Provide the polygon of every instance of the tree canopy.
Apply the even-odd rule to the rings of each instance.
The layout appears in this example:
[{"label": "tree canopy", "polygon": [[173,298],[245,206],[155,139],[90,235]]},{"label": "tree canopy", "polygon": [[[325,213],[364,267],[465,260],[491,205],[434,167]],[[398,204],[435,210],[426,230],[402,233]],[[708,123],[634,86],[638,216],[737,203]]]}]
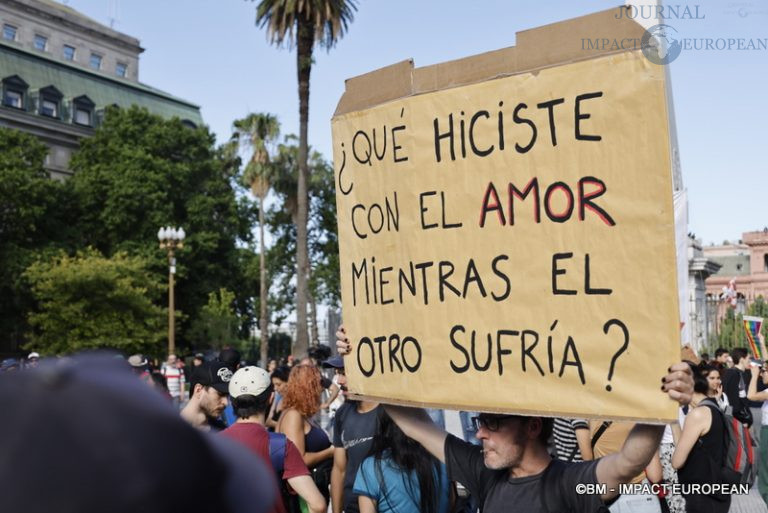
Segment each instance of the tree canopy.
[{"label": "tree canopy", "polygon": [[105,258],[94,249],[78,252],[73,258],[62,253],[52,259],[46,258],[34,263],[25,271],[24,276],[29,282],[38,308],[29,315],[29,322],[34,330],[27,344],[27,348],[49,355],[92,349],[112,348],[129,354],[137,352],[162,355],[164,312],[156,303],[162,291],[156,275],[149,270],[146,259],[121,253]]},{"label": "tree canopy", "polygon": [[[51,180],[43,166],[47,148],[31,136],[10,129],[0,129],[0,284],[0,319],[6,350],[14,350],[29,330],[28,312],[40,312],[28,279],[23,279],[24,270],[34,262],[62,262],[60,250],[71,257],[89,247],[108,260],[119,254],[140,258],[151,279],[163,284],[168,274],[167,253],[159,248],[156,236],[159,227],[170,225],[183,227],[187,234],[184,249],[177,252],[176,304],[179,321],[176,338],[182,350],[192,344],[187,332],[192,319],[198,318],[211,293],[223,288],[234,292],[233,306],[242,324],[237,328],[243,338],[248,334],[258,300],[259,280],[257,255],[248,245],[257,210],[240,185],[239,159],[216,147],[214,138],[207,127],[190,128],[177,119],[166,120],[138,107],[123,109],[109,107],[102,123],[74,154],[70,164],[75,175],[64,181]],[[164,295],[153,298],[159,309],[167,305]],[[36,325],[35,337],[39,337],[40,324]]]},{"label": "tree canopy", "polygon": [[21,342],[27,329],[26,314],[33,304],[28,285],[21,278],[23,272],[41,253],[65,247],[72,232],[70,212],[66,209],[70,203],[65,185],[58,181],[51,180],[43,165],[48,149],[33,136],[7,128],[0,128],[0,332],[7,348],[14,348]]},{"label": "tree canopy", "polygon": [[238,161],[228,157],[215,147],[213,136],[206,127],[191,129],[177,119],[166,120],[137,107],[127,109],[110,109],[94,136],[83,141],[71,164],[75,173],[70,182],[75,198],[80,236],[77,247],[92,246],[108,256],[123,251],[146,257],[152,264],[150,268],[160,276],[167,272],[165,253],[157,247],[156,234],[160,226],[182,226],[187,234],[183,250],[177,252],[176,306],[183,314],[179,335],[184,346],[190,319],[199,315],[211,292],[224,288],[234,292],[236,311],[247,319],[251,318],[258,289],[258,276],[248,270],[254,264],[255,254],[244,245],[251,239],[251,228],[257,211],[247,199],[237,194]]},{"label": "tree canopy", "polygon": [[[269,176],[270,198],[252,202],[243,185],[253,183],[252,171],[228,143],[219,149],[207,127],[189,128],[176,119],[166,120],[136,107],[128,109],[110,108],[92,137],[84,139],[70,162],[74,175],[65,181],[51,180],[43,165],[48,149],[33,137],[10,129],[0,129],[0,320],[6,350],[17,350],[25,340],[46,351],[62,353],[78,349],[109,346],[127,350],[164,351],[166,309],[158,322],[148,320],[167,308],[167,257],[155,237],[160,226],[183,226],[187,234],[183,249],[176,252],[177,343],[181,350],[245,342],[257,317],[263,317],[277,324],[295,312],[299,149],[296,136],[289,137],[269,156],[256,140],[260,166]],[[320,154],[311,151],[309,194],[309,294],[314,315],[317,302],[336,305],[339,297],[338,259],[333,170]],[[259,315],[260,253],[268,253],[271,315]],[[255,252],[253,236],[257,213],[263,215],[271,248]],[[127,310],[126,326],[104,316],[107,306]],[[260,140],[272,140],[277,119],[268,118],[269,126],[259,127]],[[94,318],[116,330],[107,342],[107,332],[96,329]],[[78,315],[82,317],[83,330],[65,334]],[[148,303],[137,300],[143,286]],[[92,288],[96,304],[85,301]],[[57,279],[72,290],[53,286]],[[158,330],[154,339],[148,332],[153,325]],[[103,281],[96,280],[97,271],[105,274]]]}]

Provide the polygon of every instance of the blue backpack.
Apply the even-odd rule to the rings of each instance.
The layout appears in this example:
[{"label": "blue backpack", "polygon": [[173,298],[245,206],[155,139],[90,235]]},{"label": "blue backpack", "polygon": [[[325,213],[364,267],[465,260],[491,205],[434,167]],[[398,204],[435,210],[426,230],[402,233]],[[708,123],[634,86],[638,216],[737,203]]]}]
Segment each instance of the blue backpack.
[{"label": "blue backpack", "polygon": [[279,433],[269,432],[269,449],[270,461],[277,476],[278,481],[282,481],[282,476],[284,469],[284,464],[286,451],[287,439],[286,435]]},{"label": "blue backpack", "polygon": [[278,481],[281,494],[285,508],[288,513],[301,513],[301,507],[299,497],[296,493],[291,490],[286,480],[282,478],[284,469],[287,441],[286,435],[279,433],[269,432],[269,445],[270,461]]}]

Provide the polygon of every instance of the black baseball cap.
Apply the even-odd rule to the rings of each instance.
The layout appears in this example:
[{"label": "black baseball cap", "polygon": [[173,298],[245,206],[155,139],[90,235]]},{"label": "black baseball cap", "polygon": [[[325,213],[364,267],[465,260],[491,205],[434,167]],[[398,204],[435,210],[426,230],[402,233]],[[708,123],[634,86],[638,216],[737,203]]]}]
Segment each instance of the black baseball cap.
[{"label": "black baseball cap", "polygon": [[337,355],[327,359],[321,365],[325,368],[329,368],[344,369],[344,362],[343,357]]},{"label": "black baseball cap", "polygon": [[228,393],[229,382],[233,375],[233,371],[231,367],[225,363],[217,361],[212,362],[205,362],[196,368],[191,377],[191,384],[194,389],[194,384],[200,384],[204,386],[209,386],[224,394]]},{"label": "black baseball cap", "polygon": [[219,354],[218,361],[226,364],[234,371],[239,364],[241,360],[241,353],[235,349],[230,348],[222,349]]},{"label": "black baseball cap", "polygon": [[[199,431],[183,421],[167,399],[156,390],[146,386],[125,364],[108,357],[84,356],[57,362],[42,362],[40,367],[20,373],[0,375],[0,410],[11,412],[0,424],[0,478],[2,484],[2,513],[96,513],[106,511],[113,513],[206,513],[210,511],[264,513],[271,511],[277,492],[274,472],[254,454],[240,449],[224,438]],[[173,493],[174,489],[194,491],[189,493]],[[150,457],[162,453],[162,458]]]}]

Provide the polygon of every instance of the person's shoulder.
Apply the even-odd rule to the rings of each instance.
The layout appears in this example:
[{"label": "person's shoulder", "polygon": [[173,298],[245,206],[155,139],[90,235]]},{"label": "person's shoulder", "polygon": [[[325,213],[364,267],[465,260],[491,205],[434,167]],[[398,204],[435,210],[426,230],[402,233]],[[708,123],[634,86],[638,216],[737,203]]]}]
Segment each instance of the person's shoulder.
[{"label": "person's shoulder", "polygon": [[281,416],[281,422],[293,422],[297,423],[303,421],[304,417],[297,409],[293,408],[289,408],[282,411]]},{"label": "person's shoulder", "polygon": [[369,473],[373,471],[375,464],[375,456],[371,455],[364,458],[360,465],[360,472]]},{"label": "person's shoulder", "polygon": [[342,420],[348,416],[350,411],[356,409],[356,405],[352,402],[346,402],[340,406],[336,413],[336,419]]},{"label": "person's shoulder", "polygon": [[568,462],[556,459],[553,459],[549,467],[544,475],[545,486],[547,486],[546,481],[562,481],[576,483],[582,482],[587,483],[591,483],[596,482],[596,470],[601,458],[595,460]]},{"label": "person's shoulder", "polygon": [[685,422],[689,422],[691,420],[702,420],[711,418],[712,413],[712,409],[719,409],[718,406],[709,402],[701,402],[698,406],[692,409],[689,413]]},{"label": "person's shoulder", "polygon": [[238,423],[234,423],[219,432],[220,435],[227,436],[231,438],[240,438],[238,439],[246,438],[252,435],[253,432],[250,428],[251,424]]},{"label": "person's shoulder", "polygon": [[543,477],[543,489],[548,490],[548,501],[556,507],[550,509],[554,511],[607,511],[607,509],[602,509],[605,505],[599,495],[585,494],[578,494],[579,484],[598,484],[597,468],[603,457],[595,460],[576,462],[568,462],[557,460],[553,460],[549,467],[545,470]]}]

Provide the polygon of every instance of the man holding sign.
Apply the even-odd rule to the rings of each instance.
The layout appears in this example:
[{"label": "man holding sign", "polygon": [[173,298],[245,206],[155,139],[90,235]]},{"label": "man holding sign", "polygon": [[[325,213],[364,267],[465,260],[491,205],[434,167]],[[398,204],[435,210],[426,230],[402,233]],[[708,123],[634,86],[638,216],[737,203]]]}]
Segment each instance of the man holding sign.
[{"label": "man holding sign", "polygon": [[[660,443],[662,424],[677,420],[677,403],[658,400],[658,380],[669,362],[679,359],[680,313],[678,302],[673,183],[677,162],[670,130],[669,86],[664,69],[649,62],[639,48],[584,53],[563,42],[606,33],[631,40],[644,36],[643,26],[606,11],[518,33],[516,46],[418,69],[409,60],[348,80],[332,121],[342,299],[346,325],[356,338],[351,350],[344,330],[339,333],[340,352],[354,355],[347,362],[349,389],[357,397],[376,402],[490,412],[475,418],[483,453],[446,434],[415,409],[385,407],[402,430],[447,464],[450,475],[465,484],[484,504],[485,511],[503,511],[513,504],[521,511],[595,511],[619,492],[617,488],[643,470]],[[639,421],[619,454],[575,466],[551,461],[545,447],[553,416]],[[682,404],[689,402],[693,383],[687,365],[669,368],[661,389]]]},{"label": "man holding sign", "polygon": [[[567,511],[596,511],[619,494],[619,484],[627,483],[644,470],[658,449],[664,426],[637,424],[628,437],[620,452],[593,461],[568,464],[553,460],[547,450],[547,441],[552,429],[552,419],[516,415],[482,414],[474,418],[477,429],[477,438],[482,441],[482,453],[475,446],[459,439],[434,425],[424,410],[387,405],[385,410],[405,434],[417,441],[447,466],[449,477],[462,483],[478,500],[482,511],[486,513],[506,512],[513,503],[519,511],[534,512]],[[689,404],[693,390],[693,381],[689,366],[682,362],[669,368],[669,373],[662,378],[661,390],[681,405]],[[345,330],[342,326],[337,333],[337,348],[340,354],[351,354],[352,348]]]}]

